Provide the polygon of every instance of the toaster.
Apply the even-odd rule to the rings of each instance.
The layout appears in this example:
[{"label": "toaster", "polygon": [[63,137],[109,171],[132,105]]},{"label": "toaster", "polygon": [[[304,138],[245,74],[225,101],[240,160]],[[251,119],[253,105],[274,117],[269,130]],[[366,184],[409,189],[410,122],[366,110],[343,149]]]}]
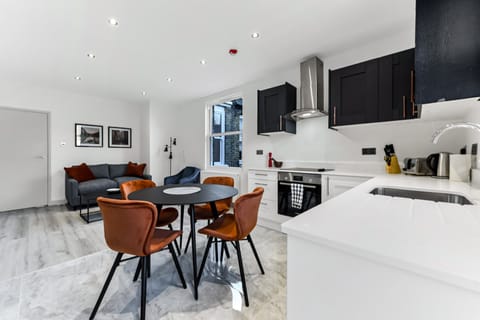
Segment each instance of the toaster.
[{"label": "toaster", "polygon": [[434,175],[433,171],[427,166],[427,163],[426,158],[405,158],[404,161],[404,165],[403,172],[406,174],[415,175],[430,176]]}]

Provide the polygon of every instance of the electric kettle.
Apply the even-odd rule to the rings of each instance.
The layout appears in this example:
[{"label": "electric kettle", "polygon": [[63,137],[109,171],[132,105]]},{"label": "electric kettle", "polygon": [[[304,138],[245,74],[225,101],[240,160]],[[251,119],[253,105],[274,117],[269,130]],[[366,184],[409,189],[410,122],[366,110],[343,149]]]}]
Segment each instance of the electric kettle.
[{"label": "electric kettle", "polygon": [[427,157],[426,162],[427,166],[432,170],[434,174],[433,176],[439,178],[449,178],[449,157],[450,153],[446,152],[441,152],[439,153],[431,154]]}]

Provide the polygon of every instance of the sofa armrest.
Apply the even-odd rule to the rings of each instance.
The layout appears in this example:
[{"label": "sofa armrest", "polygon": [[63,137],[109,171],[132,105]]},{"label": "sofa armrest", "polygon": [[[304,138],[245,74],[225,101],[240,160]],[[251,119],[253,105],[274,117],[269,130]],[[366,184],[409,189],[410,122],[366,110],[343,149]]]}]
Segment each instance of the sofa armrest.
[{"label": "sofa armrest", "polygon": [[148,174],[144,174],[143,177],[145,180],[152,180],[152,175]]},{"label": "sofa armrest", "polygon": [[164,185],[175,184],[177,184],[179,179],[179,175],[175,175],[173,176],[169,176],[164,178]]},{"label": "sofa armrest", "polygon": [[65,181],[65,196],[68,203],[71,207],[74,207],[79,204],[79,192],[78,188],[80,183],[76,180],[72,178],[66,176]]}]

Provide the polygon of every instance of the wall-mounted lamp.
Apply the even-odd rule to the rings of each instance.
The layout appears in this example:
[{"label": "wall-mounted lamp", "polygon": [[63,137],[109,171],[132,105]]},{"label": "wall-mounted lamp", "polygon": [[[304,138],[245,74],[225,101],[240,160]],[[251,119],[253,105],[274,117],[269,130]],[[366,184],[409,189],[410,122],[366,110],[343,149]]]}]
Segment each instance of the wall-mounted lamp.
[{"label": "wall-mounted lamp", "polygon": [[170,165],[170,177],[172,174],[172,161],[173,157],[172,150],[172,146],[175,145],[176,147],[176,138],[172,137],[170,137],[170,145],[166,144],[163,151],[165,152],[169,152],[170,151],[168,159],[169,159]]}]

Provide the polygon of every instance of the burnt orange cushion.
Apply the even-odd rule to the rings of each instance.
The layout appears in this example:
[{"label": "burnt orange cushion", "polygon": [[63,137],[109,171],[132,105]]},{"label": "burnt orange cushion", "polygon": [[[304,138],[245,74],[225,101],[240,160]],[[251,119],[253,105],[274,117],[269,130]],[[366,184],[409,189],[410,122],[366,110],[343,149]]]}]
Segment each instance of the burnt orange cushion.
[{"label": "burnt orange cushion", "polygon": [[95,179],[95,177],[89,167],[84,163],[80,164],[82,165],[77,166],[73,166],[68,168],[66,166],[64,169],[69,176],[79,182],[81,182]]},{"label": "burnt orange cushion", "polygon": [[146,166],[145,162],[144,164],[139,164],[131,162],[129,162],[126,169],[125,176],[132,176],[139,177],[143,177],[143,174]]}]

